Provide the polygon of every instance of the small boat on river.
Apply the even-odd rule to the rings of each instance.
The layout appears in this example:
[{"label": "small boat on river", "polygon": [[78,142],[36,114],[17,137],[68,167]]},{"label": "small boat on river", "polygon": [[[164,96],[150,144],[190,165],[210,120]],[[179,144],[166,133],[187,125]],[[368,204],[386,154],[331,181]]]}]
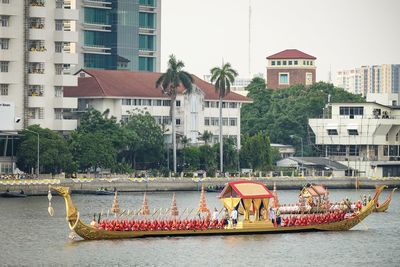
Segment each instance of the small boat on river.
[{"label": "small boat on river", "polygon": [[[286,222],[278,225],[276,219],[273,223],[268,217],[269,200],[274,197],[264,184],[250,181],[235,181],[227,183],[219,196],[228,214],[234,210],[243,215],[243,220],[237,220],[236,225],[226,224],[226,217],[221,220],[217,219],[212,222],[209,211],[208,216],[200,220],[196,219],[188,220],[179,218],[174,195],[171,210],[170,219],[152,220],[148,219],[136,220],[117,218],[111,221],[101,221],[97,224],[86,224],[81,220],[78,210],[72,202],[69,188],[50,185],[49,189],[54,190],[65,199],[67,219],[70,229],[85,240],[114,239],[149,237],[178,236],[217,235],[267,234],[280,233],[288,233],[318,231],[343,231],[351,229],[373,212],[378,198],[383,189],[382,187],[377,187],[375,195],[369,203],[358,211],[351,214],[337,213],[327,213],[323,215],[317,214],[314,221],[310,215],[295,219],[296,223],[291,223],[289,218],[282,219]],[[204,199],[200,204],[205,205]],[[306,217],[308,220],[303,222]]]},{"label": "small boat on river", "polygon": [[397,188],[394,188],[387,198],[383,203],[379,204],[377,199],[377,201],[376,206],[374,210],[374,212],[385,212],[389,207],[389,205],[391,201],[392,197],[394,193]]},{"label": "small boat on river", "polygon": [[28,196],[22,191],[18,192],[14,192],[6,191],[7,192],[0,193],[0,197],[7,198],[24,198]]}]

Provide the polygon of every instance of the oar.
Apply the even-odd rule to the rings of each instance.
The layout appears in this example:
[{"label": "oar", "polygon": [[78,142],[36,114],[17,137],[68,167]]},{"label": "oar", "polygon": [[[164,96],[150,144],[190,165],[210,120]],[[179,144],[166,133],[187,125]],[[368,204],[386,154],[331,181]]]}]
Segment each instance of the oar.
[{"label": "oar", "polygon": [[188,208],[185,208],[184,210],[179,217],[178,219],[179,221],[184,214]]},{"label": "oar", "polygon": [[193,208],[192,207],[191,211],[190,211],[185,219],[189,219],[188,218],[193,211],[195,209]]},{"label": "oar", "polygon": [[158,214],[159,209],[156,209],[155,207],[154,211],[155,209],[154,213],[150,216],[153,217],[157,212]]}]

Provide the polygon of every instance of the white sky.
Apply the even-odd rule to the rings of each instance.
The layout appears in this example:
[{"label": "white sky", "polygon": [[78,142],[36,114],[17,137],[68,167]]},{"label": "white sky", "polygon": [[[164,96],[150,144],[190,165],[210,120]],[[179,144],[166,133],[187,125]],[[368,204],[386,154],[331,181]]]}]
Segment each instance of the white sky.
[{"label": "white sky", "polygon": [[[252,0],[252,21],[251,70],[252,74],[261,73],[266,74],[266,56],[290,48],[295,48],[317,57],[317,80],[327,80],[329,70],[331,65],[333,80],[337,70],[375,64],[396,63],[400,64],[400,0]],[[174,54],[186,64],[186,70],[202,78],[204,74],[208,74],[212,67],[221,65],[222,59],[226,62],[230,62],[239,73],[239,77],[248,77],[248,8],[249,0],[162,0],[162,11],[161,70],[165,72],[169,55]]]}]

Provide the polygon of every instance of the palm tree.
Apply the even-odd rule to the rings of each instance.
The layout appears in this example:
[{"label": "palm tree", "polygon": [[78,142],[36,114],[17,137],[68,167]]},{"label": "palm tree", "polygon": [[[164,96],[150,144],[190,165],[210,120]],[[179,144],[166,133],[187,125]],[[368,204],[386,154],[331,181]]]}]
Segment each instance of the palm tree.
[{"label": "palm tree", "polygon": [[223,125],[222,118],[222,100],[230,91],[231,84],[234,82],[235,78],[239,74],[235,70],[231,68],[231,63],[227,63],[223,64],[221,68],[215,67],[211,69],[211,82],[214,83],[215,89],[219,96],[219,127],[220,157],[220,172],[223,173],[223,144],[222,123]]},{"label": "palm tree", "polygon": [[176,59],[175,55],[170,55],[170,58],[168,62],[168,68],[166,72],[162,74],[156,82],[156,87],[162,89],[163,93],[169,96],[171,100],[170,108],[170,112],[172,123],[172,132],[173,154],[173,161],[174,173],[178,172],[177,171],[176,166],[176,136],[175,123],[176,125],[175,116],[175,105],[177,93],[177,88],[182,84],[185,90],[184,93],[191,93],[193,80],[192,76],[187,72],[182,70],[185,64],[181,61]]},{"label": "palm tree", "polygon": [[207,144],[208,146],[208,142],[211,140],[212,136],[212,133],[209,131],[205,130],[200,136],[200,139],[204,141],[206,146]]}]

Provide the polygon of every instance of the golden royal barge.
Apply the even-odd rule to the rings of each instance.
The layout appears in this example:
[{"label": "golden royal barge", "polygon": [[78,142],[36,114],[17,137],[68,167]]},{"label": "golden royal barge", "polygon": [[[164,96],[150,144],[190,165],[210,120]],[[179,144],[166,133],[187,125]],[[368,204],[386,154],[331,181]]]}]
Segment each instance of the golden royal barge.
[{"label": "golden royal barge", "polygon": [[[306,225],[301,225],[279,226],[273,224],[266,216],[268,212],[269,200],[274,197],[264,184],[250,181],[235,181],[227,184],[219,196],[229,213],[236,208],[243,216],[243,220],[238,222],[234,228],[231,224],[222,227],[201,229],[163,230],[154,229],[152,230],[131,230],[119,231],[102,229],[85,223],[81,220],[78,210],[73,203],[71,197],[69,187],[53,186],[49,186],[49,190],[54,190],[64,198],[66,207],[66,218],[70,229],[82,238],[86,240],[113,239],[148,237],[177,236],[228,235],[259,234],[288,233],[319,231],[343,231],[351,229],[358,224],[373,212],[378,198],[384,187],[378,187],[372,200],[358,212],[354,213],[349,218],[342,218],[338,221]],[[49,211],[51,216],[53,211],[50,204]],[[251,213],[255,216],[251,221],[250,217]]]}]

